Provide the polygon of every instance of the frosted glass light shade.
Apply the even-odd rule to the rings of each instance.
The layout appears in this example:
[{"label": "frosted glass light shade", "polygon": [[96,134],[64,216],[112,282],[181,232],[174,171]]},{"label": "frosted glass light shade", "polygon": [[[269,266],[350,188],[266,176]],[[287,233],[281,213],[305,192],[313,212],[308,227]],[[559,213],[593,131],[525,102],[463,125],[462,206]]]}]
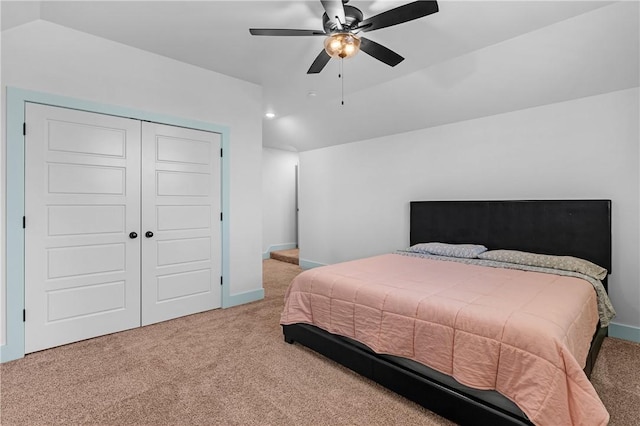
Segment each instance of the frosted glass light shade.
[{"label": "frosted glass light shade", "polygon": [[336,33],[327,37],[324,42],[324,47],[327,54],[333,58],[348,58],[353,56],[358,53],[360,46],[360,39],[355,35],[348,33]]}]

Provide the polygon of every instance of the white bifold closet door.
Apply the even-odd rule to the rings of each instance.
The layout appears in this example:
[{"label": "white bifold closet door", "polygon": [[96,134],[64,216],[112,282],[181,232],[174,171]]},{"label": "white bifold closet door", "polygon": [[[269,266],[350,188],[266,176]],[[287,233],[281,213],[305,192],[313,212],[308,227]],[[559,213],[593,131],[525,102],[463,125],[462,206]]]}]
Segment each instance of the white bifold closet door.
[{"label": "white bifold closet door", "polygon": [[25,140],[25,354],[39,350],[210,309],[220,307],[220,223],[218,219],[220,209],[219,134],[161,125],[130,119],[36,104],[26,104],[27,133]]}]

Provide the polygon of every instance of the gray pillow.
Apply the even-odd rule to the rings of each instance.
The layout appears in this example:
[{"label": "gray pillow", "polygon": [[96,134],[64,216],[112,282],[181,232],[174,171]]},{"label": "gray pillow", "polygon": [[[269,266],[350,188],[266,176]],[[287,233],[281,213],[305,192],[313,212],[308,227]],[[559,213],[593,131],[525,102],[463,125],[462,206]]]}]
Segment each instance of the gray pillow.
[{"label": "gray pillow", "polygon": [[531,253],[513,250],[493,250],[482,253],[478,257],[482,259],[534,266],[577,272],[591,277],[600,280],[604,279],[607,275],[607,270],[593,263],[586,260],[570,256],[560,256]]},{"label": "gray pillow", "polygon": [[432,242],[428,243],[422,243],[411,246],[408,251],[419,253],[424,253],[442,256],[464,258],[477,258],[479,254],[484,252],[488,249],[483,245],[467,244],[452,244],[436,242]]}]

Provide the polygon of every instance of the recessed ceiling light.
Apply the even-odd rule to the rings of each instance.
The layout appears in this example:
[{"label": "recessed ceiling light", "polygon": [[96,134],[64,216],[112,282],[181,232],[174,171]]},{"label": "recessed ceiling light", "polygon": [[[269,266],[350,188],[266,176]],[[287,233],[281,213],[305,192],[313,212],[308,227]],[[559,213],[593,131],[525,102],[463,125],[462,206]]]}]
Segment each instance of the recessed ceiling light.
[{"label": "recessed ceiling light", "polygon": [[271,119],[275,117],[275,113],[271,112],[267,112],[269,113],[265,113],[265,117],[269,119]]},{"label": "recessed ceiling light", "polygon": [[307,95],[309,96],[307,97],[313,97],[317,96],[317,92],[313,91],[309,91]]}]

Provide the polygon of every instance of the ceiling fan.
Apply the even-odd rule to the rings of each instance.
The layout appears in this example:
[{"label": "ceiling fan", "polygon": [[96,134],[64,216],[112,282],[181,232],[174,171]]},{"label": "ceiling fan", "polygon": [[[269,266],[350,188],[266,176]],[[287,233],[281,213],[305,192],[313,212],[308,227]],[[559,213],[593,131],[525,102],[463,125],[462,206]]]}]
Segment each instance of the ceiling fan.
[{"label": "ceiling fan", "polygon": [[357,35],[362,32],[367,32],[407,22],[438,12],[438,6],[437,1],[415,1],[381,13],[366,19],[358,8],[346,5],[349,0],[321,0],[325,12],[322,17],[324,30],[284,29],[259,29],[253,28],[249,30],[252,35],[263,36],[326,36],[324,43],[325,48],[318,55],[307,72],[309,74],[319,73],[332,58],[348,58],[353,56],[360,50],[381,61],[393,67],[405,59],[391,50],[373,41]]}]

